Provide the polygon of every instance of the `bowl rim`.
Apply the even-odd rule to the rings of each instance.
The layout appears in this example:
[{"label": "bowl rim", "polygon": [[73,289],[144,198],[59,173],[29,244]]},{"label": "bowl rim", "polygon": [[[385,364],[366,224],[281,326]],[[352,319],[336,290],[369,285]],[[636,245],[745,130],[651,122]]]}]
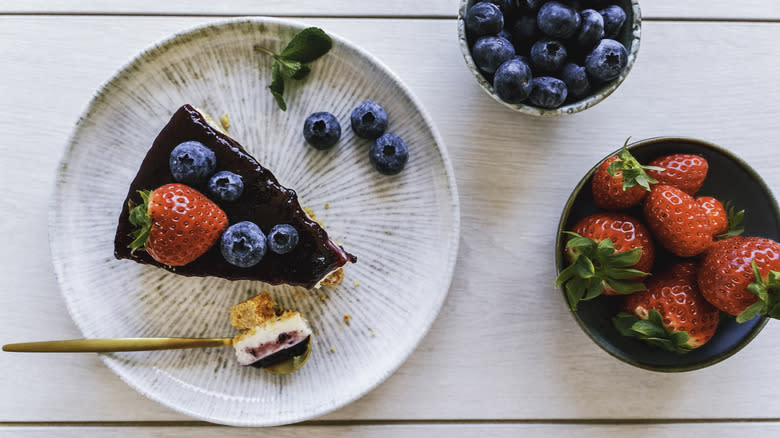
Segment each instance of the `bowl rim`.
[{"label": "bowl rim", "polygon": [[605,99],[616,90],[629,74],[638,55],[640,45],[642,16],[638,0],[630,0],[632,8],[632,17],[631,26],[632,30],[631,47],[628,54],[627,64],[625,68],[617,78],[606,85],[597,93],[569,104],[552,109],[542,108],[522,103],[518,104],[507,103],[498,97],[493,88],[492,84],[482,76],[470,53],[465,27],[465,17],[468,5],[472,0],[460,0],[459,10],[457,20],[457,30],[460,49],[467,66],[470,71],[484,91],[495,100],[506,107],[518,112],[535,116],[560,116],[577,113],[594,106]]},{"label": "bowl rim", "polygon": [[[758,322],[743,339],[730,349],[712,358],[695,362],[682,366],[664,366],[650,365],[631,358],[621,350],[607,345],[595,336],[590,329],[582,320],[577,311],[572,310],[567,304],[566,307],[584,333],[597,345],[612,356],[624,362],[642,369],[659,372],[682,372],[702,369],[720,362],[734,355],[752,341],[765,326],[769,319],[766,315],[760,317]],[[672,142],[693,144],[710,149],[725,156],[742,168],[755,180],[768,196],[768,201],[774,212],[776,218],[780,223],[780,209],[773,193],[769,187],[756,171],[746,162],[731,151],[707,141],[690,137],[674,136],[660,136],[645,139],[630,143],[627,147],[630,151],[648,145]],[[555,258],[556,277],[565,266],[562,248],[564,244],[564,227],[570,215],[572,206],[575,200],[600,165],[606,160],[619,152],[622,147],[607,155],[597,163],[585,174],[572,191],[562,211],[556,231]],[[560,286],[559,290],[562,294],[564,305],[568,303],[564,287]]]}]

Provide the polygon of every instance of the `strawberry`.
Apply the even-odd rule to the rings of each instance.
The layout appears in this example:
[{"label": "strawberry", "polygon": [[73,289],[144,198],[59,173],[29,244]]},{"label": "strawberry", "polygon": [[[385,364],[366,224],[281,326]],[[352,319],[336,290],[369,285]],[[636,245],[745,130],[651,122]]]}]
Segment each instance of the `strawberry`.
[{"label": "strawberry", "polygon": [[780,285],[778,275],[773,275],[770,271],[780,271],[780,243],[764,238],[735,236],[716,243],[712,247],[705,255],[698,276],[698,284],[705,299],[724,312],[737,316],[740,323],[762,313],[773,312],[775,307],[768,304],[774,304],[775,294],[767,295],[766,287]]},{"label": "strawberry", "polygon": [[138,227],[133,234],[134,240],[129,247],[133,250],[144,248],[150,256],[160,263],[170,266],[183,266],[195,260],[214,245],[228,225],[227,216],[219,207],[204,195],[192,188],[182,184],[175,183],[164,185],[152,191],[139,191],[144,203],[133,208],[130,213],[130,222]]},{"label": "strawberry", "polygon": [[695,198],[696,203],[702,207],[710,220],[712,227],[712,231],[714,235],[722,234],[728,230],[729,223],[727,213],[722,203],[713,197],[705,196],[700,196]]},{"label": "strawberry", "polygon": [[659,167],[650,167],[641,165],[630,153],[626,147],[628,139],[622,149],[616,156],[608,158],[600,164],[593,176],[592,183],[592,190],[594,202],[601,208],[611,210],[620,210],[630,208],[643,200],[650,188],[650,184],[658,183],[646,171],[654,169],[659,172],[664,170]]},{"label": "strawberry", "polygon": [[660,184],[653,186],[644,203],[643,208],[647,226],[659,243],[672,253],[682,257],[691,257],[699,254],[706,250],[712,243],[713,239],[712,225],[703,208],[697,204],[693,197],[673,186]]},{"label": "strawberry", "polygon": [[715,332],[719,321],[719,310],[704,299],[697,286],[697,264],[692,262],[683,262],[672,266],[657,276],[646,281],[647,290],[635,293],[626,297],[622,307],[626,313],[620,313],[613,320],[613,324],[623,335],[636,337],[654,345],[679,353],[683,353],[699,347],[711,339]]},{"label": "strawberry", "polygon": [[744,227],[740,226],[746,212],[743,210],[737,211],[731,203],[727,201],[725,205],[713,197],[703,196],[695,198],[696,202],[704,209],[705,213],[710,219],[712,225],[713,233],[717,239],[724,239],[733,236],[737,236],[744,232]]},{"label": "strawberry", "polygon": [[566,254],[571,264],[561,272],[556,280],[556,286],[564,285],[571,307],[576,310],[576,306],[579,301],[592,299],[601,294],[625,294],[645,289],[641,281],[651,269],[654,259],[655,250],[648,231],[639,221],[628,215],[617,213],[598,213],[583,218],[573,228],[573,232],[566,232],[573,237],[567,242]]},{"label": "strawberry", "polygon": [[688,194],[692,196],[700,189],[707,175],[708,169],[708,161],[699,155],[689,154],[672,154],[660,157],[650,162],[650,166],[664,168],[666,171],[660,172],[651,169],[647,172],[651,177],[658,180],[660,184],[670,185],[678,188]]}]

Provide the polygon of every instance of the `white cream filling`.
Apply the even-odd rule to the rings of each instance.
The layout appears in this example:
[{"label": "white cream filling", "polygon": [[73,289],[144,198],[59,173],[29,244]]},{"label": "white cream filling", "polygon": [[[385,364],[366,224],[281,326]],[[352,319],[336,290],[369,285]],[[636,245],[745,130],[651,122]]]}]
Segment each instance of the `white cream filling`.
[{"label": "white cream filling", "polygon": [[262,359],[294,345],[304,340],[313,333],[305,319],[297,313],[292,316],[283,319],[279,317],[270,320],[252,329],[249,334],[243,336],[234,345],[238,362],[242,365],[249,365]]}]

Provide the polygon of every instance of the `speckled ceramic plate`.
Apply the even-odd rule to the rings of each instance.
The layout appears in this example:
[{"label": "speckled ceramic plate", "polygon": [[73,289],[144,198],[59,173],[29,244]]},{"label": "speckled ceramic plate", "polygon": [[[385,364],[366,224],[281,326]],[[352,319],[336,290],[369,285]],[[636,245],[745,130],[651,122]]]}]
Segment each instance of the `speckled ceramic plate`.
[{"label": "speckled ceramic plate", "polygon": [[[256,43],[278,51],[304,25],[266,18],[233,20],[200,27],[176,35],[140,54],[99,90],[75,128],[58,172],[50,214],[50,241],[55,270],[69,311],[86,338],[167,336],[216,337],[236,335],[229,321],[229,307],[266,289],[283,305],[306,314],[315,332],[314,350],[307,365],[292,375],[280,376],[237,365],[232,348],[108,354],[101,357],[122,379],[148,397],[187,415],[218,423],[250,426],[286,424],[316,417],[355,400],[385,379],[408,357],[433,322],[449,289],[459,240],[459,205],[451,166],[439,135],[416,99],[392,72],[369,54],[336,36],[333,50],[313,64],[312,73],[304,82],[287,82],[287,112],[279,111],[268,90],[272,59],[252,52]],[[184,278],[153,267],[113,258],[113,236],[125,193],[152,141],[174,111],[187,102],[217,117],[228,112],[231,123],[228,132],[285,184],[297,191],[302,204],[313,209],[332,237],[360,259],[346,268],[346,279],[340,286],[311,290],[245,281],[233,282],[217,278]],[[382,103],[390,116],[389,131],[400,135],[409,146],[410,160],[402,174],[390,178],[377,173],[368,162],[368,141],[353,136],[349,122],[350,111],[366,98]],[[323,153],[305,145],[301,132],[304,118],[314,111],[330,111],[340,119],[343,134],[338,146]]]}]

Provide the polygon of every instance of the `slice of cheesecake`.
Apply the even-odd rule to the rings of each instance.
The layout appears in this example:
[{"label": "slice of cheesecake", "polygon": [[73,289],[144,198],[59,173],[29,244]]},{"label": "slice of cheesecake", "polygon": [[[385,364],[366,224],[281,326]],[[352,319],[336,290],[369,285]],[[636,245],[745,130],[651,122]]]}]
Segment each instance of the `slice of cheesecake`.
[{"label": "slice of cheesecake", "polygon": [[307,322],[298,312],[275,310],[275,302],[266,291],[259,295],[236,305],[231,308],[231,323],[237,328],[244,331],[233,339],[233,344],[239,364],[261,368],[266,368],[305,354],[311,340],[312,331]]},{"label": "slice of cheesecake", "polygon": [[[327,232],[304,212],[298,201],[295,191],[282,186],[271,172],[260,164],[237,142],[224,133],[216,124],[209,122],[210,118],[190,105],[184,105],[176,111],[154,141],[129,188],[119,217],[115,238],[114,254],[117,259],[130,259],[140,263],[154,265],[185,276],[215,276],[233,280],[245,279],[262,281],[271,284],[286,284],[314,288],[327,278],[338,277],[341,266],[358,260],[329,238]],[[281,255],[267,250],[261,261],[250,267],[240,267],[227,262],[220,251],[218,242],[195,260],[183,266],[171,267],[157,261],[147,252],[140,250],[132,251],[130,245],[133,241],[135,228],[129,217],[132,207],[144,203],[139,191],[152,190],[174,181],[169,164],[170,154],[177,145],[189,141],[199,142],[215,153],[216,171],[231,171],[243,179],[244,188],[239,198],[230,202],[222,202],[212,199],[225,213],[230,224],[248,221],[257,225],[267,235],[274,225],[288,224],[294,227],[300,239],[292,251]],[[194,189],[207,193],[206,188],[195,185]]]}]

